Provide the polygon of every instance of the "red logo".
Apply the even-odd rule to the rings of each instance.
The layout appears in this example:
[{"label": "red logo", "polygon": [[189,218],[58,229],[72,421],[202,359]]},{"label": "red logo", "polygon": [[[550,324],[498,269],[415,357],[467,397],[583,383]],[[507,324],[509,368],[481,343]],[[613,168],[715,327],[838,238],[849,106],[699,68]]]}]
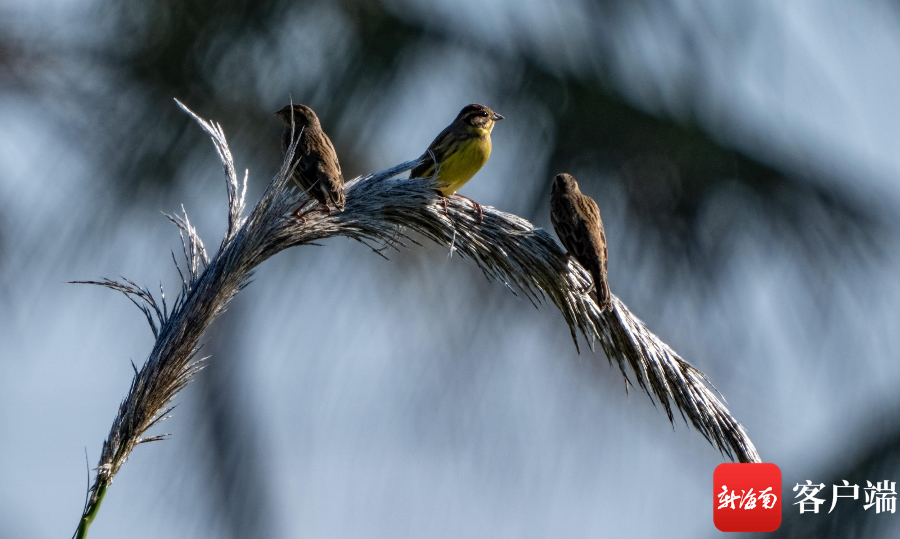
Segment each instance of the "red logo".
[{"label": "red logo", "polygon": [[782,494],[781,471],[774,463],[723,463],[714,470],[714,523],[717,529],[724,532],[773,532],[779,527],[782,519]]}]

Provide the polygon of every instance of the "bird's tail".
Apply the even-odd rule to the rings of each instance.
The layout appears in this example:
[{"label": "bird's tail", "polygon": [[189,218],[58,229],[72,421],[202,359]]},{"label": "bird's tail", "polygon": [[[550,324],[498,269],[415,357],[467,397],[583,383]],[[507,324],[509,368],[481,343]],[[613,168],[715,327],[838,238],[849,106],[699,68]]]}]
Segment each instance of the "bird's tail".
[{"label": "bird's tail", "polygon": [[601,274],[594,274],[593,276],[597,302],[601,311],[612,311],[612,301],[610,289],[605,275]]},{"label": "bird's tail", "polygon": [[338,211],[344,211],[345,207],[346,199],[345,193],[341,187],[341,190],[335,193],[332,193],[331,199],[333,204]]}]

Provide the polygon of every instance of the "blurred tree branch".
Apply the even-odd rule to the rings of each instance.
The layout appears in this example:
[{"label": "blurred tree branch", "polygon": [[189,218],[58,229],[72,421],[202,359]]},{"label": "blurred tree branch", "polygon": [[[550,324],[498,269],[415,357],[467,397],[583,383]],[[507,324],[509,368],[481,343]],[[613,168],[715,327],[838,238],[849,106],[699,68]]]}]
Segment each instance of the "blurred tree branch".
[{"label": "blurred tree branch", "polygon": [[[345,41],[352,44],[337,70],[330,100],[321,104],[322,116],[335,123],[362,90],[380,89],[389,94],[405,66],[401,60],[424,45],[462,48],[498,62],[498,80],[515,87],[502,90],[549,104],[556,132],[547,168],[535,175],[546,178],[588,158],[620,183],[628,197],[630,213],[666,239],[669,257],[686,253],[692,263],[712,273],[721,266],[714,253],[703,249],[697,225],[698,211],[719,191],[738,185],[761,200],[768,221],[790,236],[804,255],[830,257],[825,247],[853,242],[871,248],[888,228],[889,216],[837,186],[843,182],[817,177],[832,174],[807,163],[772,162],[724,144],[686,118],[670,119],[647,113],[618,93],[614,71],[600,66],[587,73],[575,73],[562,66],[548,66],[525,49],[498,49],[479,39],[460,39],[453,28],[431,25],[412,16],[399,16],[396,7],[376,2],[347,0],[330,6],[351,22]],[[148,3],[129,0],[104,9],[98,19],[109,38],[88,45],[74,44],[52,55],[53,42],[27,42],[8,35],[0,45],[3,61],[15,75],[13,89],[45,96],[46,106],[57,109],[59,128],[81,134],[88,123],[106,145],[88,137],[70,137],[84,142],[86,150],[108,147],[100,164],[111,168],[97,177],[116,178],[112,185],[123,203],[135,203],[136,182],[164,187],[194,147],[179,140],[188,126],[182,116],[158,110],[156,103],[173,94],[203,105],[223,119],[267,117],[271,112],[258,103],[222,92],[206,74],[220,64],[232,47],[246,46],[248,39],[264,38],[274,47],[273,33],[291,12],[307,8],[277,0],[231,0],[213,5],[199,1],[154,0]],[[128,88],[126,103],[116,96],[122,92],[120,85],[108,88],[113,94],[100,98],[78,78],[82,72],[66,68],[71,65],[93,65]],[[817,242],[822,220],[810,220],[805,208],[819,207],[841,225],[827,230],[836,241]],[[625,2],[613,0],[595,6],[597,16],[614,25],[623,23]],[[354,145],[337,140],[338,151],[350,165],[361,160]],[[547,201],[542,189],[526,218],[542,215]],[[260,136],[247,139],[251,153],[264,153],[268,146]],[[668,5],[653,4],[676,21],[679,14]],[[681,94],[696,95],[690,80],[681,82]],[[601,58],[607,42],[597,40]],[[108,155],[128,155],[129,159],[109,159]],[[142,137],[122,136],[139,129]],[[121,108],[108,106],[121,101]]]},{"label": "blurred tree branch", "polygon": [[216,368],[208,370],[196,379],[197,406],[192,415],[198,426],[204,475],[207,483],[203,489],[210,513],[223,520],[224,533],[235,539],[254,537],[276,537],[276,516],[270,495],[271,484],[268,480],[266,462],[265,434],[258,421],[254,419],[246,401],[248,386],[242,378],[240,362],[243,339],[249,337],[246,310],[238,299],[209,331],[205,352],[216,359]]}]

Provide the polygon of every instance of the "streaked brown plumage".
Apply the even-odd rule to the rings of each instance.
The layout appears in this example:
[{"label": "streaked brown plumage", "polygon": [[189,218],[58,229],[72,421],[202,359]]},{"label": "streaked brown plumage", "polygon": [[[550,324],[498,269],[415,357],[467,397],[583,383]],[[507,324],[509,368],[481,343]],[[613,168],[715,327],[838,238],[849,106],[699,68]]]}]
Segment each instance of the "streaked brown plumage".
[{"label": "streaked brown plumage", "polygon": [[574,177],[565,173],[556,176],[553,183],[551,195],[551,221],[561,241],[568,252],[572,256],[590,273],[593,279],[597,302],[601,310],[612,310],[612,301],[607,279],[607,245],[599,209],[595,201],[587,195],[582,194]]},{"label": "streaked brown plumage", "polygon": [[285,155],[292,141],[292,116],[294,121],[293,136],[299,138],[293,159],[296,164],[292,178],[297,185],[317,200],[331,213],[332,207],[340,211],[345,207],[344,181],[336,152],[329,138],[323,131],[318,117],[310,107],[300,104],[286,106],[274,114],[283,120],[286,128],[282,138],[282,150]]}]

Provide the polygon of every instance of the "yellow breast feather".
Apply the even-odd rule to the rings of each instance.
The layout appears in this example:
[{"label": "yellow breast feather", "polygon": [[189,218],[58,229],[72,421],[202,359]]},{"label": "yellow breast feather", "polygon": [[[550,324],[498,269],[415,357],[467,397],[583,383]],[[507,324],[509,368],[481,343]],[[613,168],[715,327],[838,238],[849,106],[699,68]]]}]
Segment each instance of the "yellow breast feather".
[{"label": "yellow breast feather", "polygon": [[441,192],[444,196],[448,196],[456,192],[476,174],[488,160],[491,152],[491,139],[487,136],[476,136],[458,141],[456,149],[445,156],[438,169],[438,181]]}]

